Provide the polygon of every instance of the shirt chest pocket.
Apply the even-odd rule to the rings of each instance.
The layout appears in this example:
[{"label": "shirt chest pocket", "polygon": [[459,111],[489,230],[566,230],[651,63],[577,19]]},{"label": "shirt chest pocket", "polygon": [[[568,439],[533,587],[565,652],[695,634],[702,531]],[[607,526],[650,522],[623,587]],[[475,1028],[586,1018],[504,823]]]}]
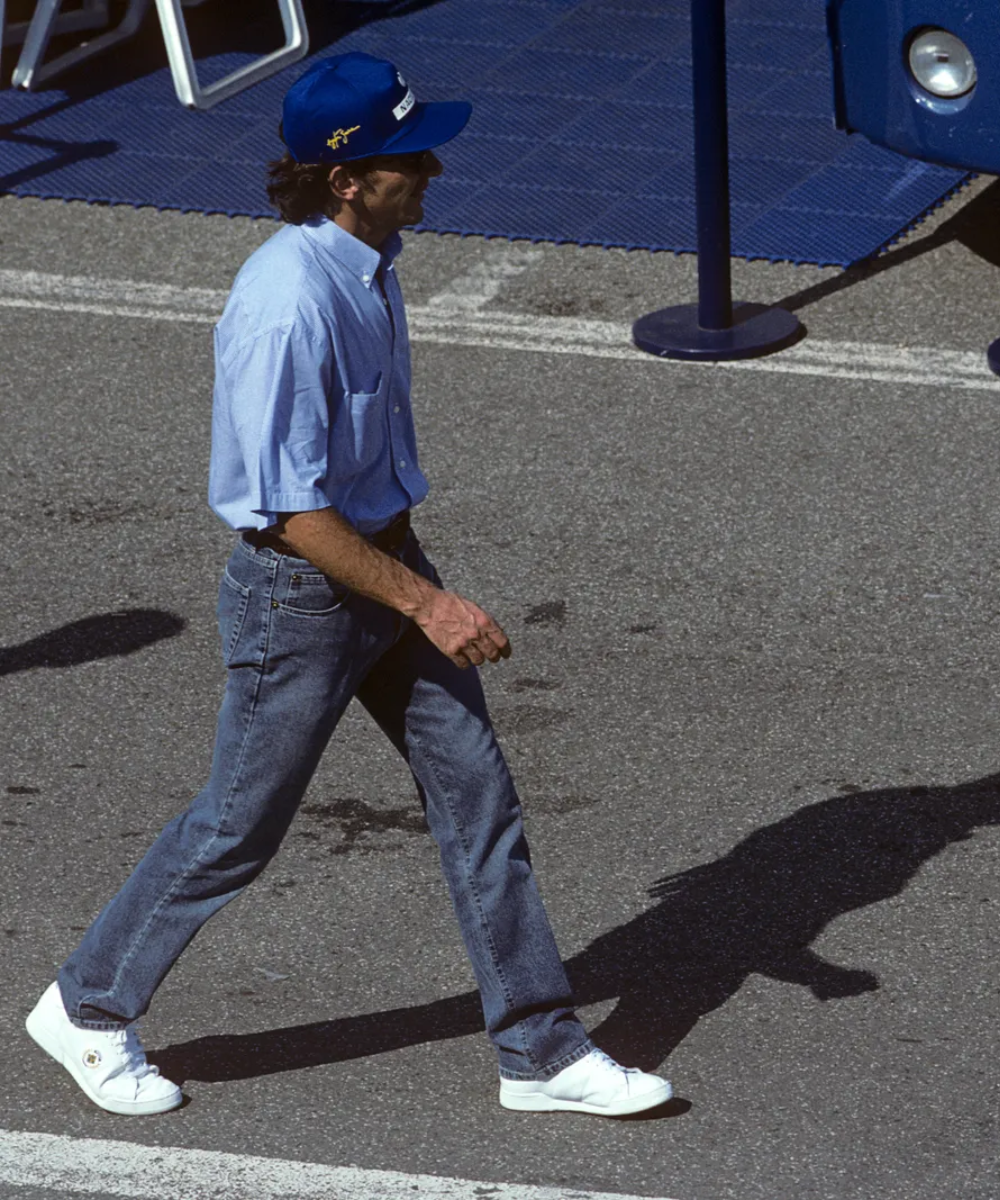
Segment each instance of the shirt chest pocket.
[{"label": "shirt chest pocket", "polygon": [[383,374],[376,391],[346,392],[332,429],[332,448],[335,461],[348,473],[371,466],[389,453],[389,436],[385,378]]}]

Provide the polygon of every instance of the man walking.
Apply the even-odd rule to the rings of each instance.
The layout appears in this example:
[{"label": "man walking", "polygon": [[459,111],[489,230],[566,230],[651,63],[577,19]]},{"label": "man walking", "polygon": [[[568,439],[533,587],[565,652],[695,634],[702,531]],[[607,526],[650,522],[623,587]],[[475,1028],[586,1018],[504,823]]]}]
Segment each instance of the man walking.
[{"label": "man walking", "polygon": [[418,462],[410,402],[410,362],[404,307],[394,268],[401,228],[421,220],[423,190],[443,170],[432,150],[461,132],[471,112],[466,103],[420,103],[391,64],[356,52],[323,60],[291,87],[283,106],[284,158],[272,165],[269,192],[287,225],[249,258],[239,274],[215,335],[216,366],[210,494],[211,507],[240,535],[220,587],[219,622],[227,678],[209,781],[188,809],[168,824],[120,891],[100,914],[27,1019],[28,1031],[100,1107],[122,1114],[158,1113],[181,1104],[181,1091],[148,1063],[134,1028],[163,978],[205,921],[253,881],[276,852],[331,735],[350,700],[356,696],[406,760],[416,781],[478,984],[488,1033],[499,1055],[501,1104],[523,1110],[568,1109],[614,1116],[640,1111],[668,1100],[670,1085],[658,1077],[623,1068],[594,1048],[574,1012],[569,986],[533,877],[516,793],[491,727],[476,668],[510,655],[509,640],[494,619],[468,599],[444,589],[410,527],[410,512],[428,493]]}]

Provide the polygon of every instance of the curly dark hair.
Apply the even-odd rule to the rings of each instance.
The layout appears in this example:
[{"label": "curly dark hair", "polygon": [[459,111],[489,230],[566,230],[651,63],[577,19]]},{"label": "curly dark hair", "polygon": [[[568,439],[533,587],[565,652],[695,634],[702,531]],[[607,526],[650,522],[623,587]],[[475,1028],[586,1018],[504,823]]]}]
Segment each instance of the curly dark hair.
[{"label": "curly dark hair", "polygon": [[[342,204],[330,189],[329,178],[334,163],[298,163],[286,148],[281,157],[268,163],[268,180],[266,188],[270,203],[278,209],[281,219],[287,223],[301,225],[312,216],[323,215],[333,219]],[[369,160],[354,160],[347,164],[355,176],[362,179],[373,168]],[[282,128],[279,124],[279,136],[284,143]]]},{"label": "curly dark hair", "polygon": [[322,214],[332,218],[339,209],[339,202],[332,192],[329,183],[330,166],[323,164],[299,164],[286,149],[281,158],[268,163],[268,180],[266,188],[270,203],[278,209],[281,219],[287,223],[300,225],[314,215]]}]

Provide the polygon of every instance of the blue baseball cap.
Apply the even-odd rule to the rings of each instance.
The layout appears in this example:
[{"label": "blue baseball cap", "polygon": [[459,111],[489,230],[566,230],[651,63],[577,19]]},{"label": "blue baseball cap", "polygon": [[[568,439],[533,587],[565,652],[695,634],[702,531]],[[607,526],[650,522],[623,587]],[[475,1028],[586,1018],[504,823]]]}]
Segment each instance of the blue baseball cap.
[{"label": "blue baseball cap", "polygon": [[318,62],[291,86],[283,102],[282,129],[284,140],[293,158],[300,163],[351,161],[375,155],[405,153],[431,149],[450,140],[463,130],[471,114],[471,104],[463,101],[429,103],[417,101],[412,90],[392,63],[358,51],[330,57]]}]

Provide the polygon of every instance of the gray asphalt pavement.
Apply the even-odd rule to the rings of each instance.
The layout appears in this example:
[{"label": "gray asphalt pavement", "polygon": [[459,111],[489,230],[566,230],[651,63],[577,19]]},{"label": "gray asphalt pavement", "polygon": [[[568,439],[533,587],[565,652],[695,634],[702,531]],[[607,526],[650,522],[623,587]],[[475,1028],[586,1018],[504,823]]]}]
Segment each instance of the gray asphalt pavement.
[{"label": "gray asphalt pavement", "polygon": [[[63,957],[160,828],[202,786],[222,682],[214,624],[216,583],[232,538],[205,505],[212,366],[210,326],[44,307],[0,307],[3,575],[0,626],[2,889],[0,1004],[0,1127],[359,1167],[687,1200],[994,1200],[1000,1194],[997,1117],[1000,766],[999,385],[977,390],[824,371],[796,374],[415,341],[415,410],[431,495],[414,522],[446,581],[494,613],[512,637],[514,657],[484,674],[497,726],[522,793],[537,872],[588,1023],[609,1052],[672,1077],[678,1100],[651,1121],[517,1115],[503,1111],[466,961],[409,777],[360,710],[347,716],[278,858],[259,882],[203,930],[160,991],[143,1037],[190,1099],[176,1114],[137,1121],[102,1114],[26,1040],[22,1020]],[[816,341],[981,352],[999,334],[997,185],[981,179],[870,268],[848,272],[767,263],[733,264],[738,297],[793,305]],[[0,201],[0,269],[221,290],[273,223],[5,198]],[[409,303],[424,306],[459,280],[516,261],[483,311],[625,322],[653,308],[693,298],[692,258],[542,245],[524,266],[523,246],[410,234],[400,274]]]}]

